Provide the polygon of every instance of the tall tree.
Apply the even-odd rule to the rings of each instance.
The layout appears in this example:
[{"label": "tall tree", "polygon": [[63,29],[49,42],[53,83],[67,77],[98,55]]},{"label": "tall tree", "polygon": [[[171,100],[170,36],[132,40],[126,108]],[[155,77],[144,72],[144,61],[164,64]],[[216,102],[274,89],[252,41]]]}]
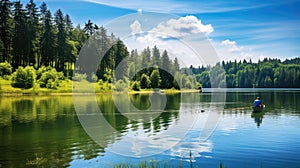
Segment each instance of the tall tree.
[{"label": "tall tree", "polygon": [[67,14],[65,17],[66,26],[66,30],[69,36],[70,34],[71,36],[71,33],[73,29],[73,24],[69,15]]},{"label": "tall tree", "polygon": [[151,74],[150,77],[151,84],[152,88],[159,88],[161,83],[161,78],[159,72],[159,70],[158,69],[154,69]]},{"label": "tall tree", "polygon": [[173,86],[172,83],[174,79],[174,77],[170,74],[171,72],[171,65],[168,54],[166,50],[165,49],[162,55],[162,58],[161,59],[162,69],[160,69],[160,75],[163,82],[161,83],[161,87],[164,88],[171,88]]},{"label": "tall tree", "polygon": [[55,16],[55,21],[57,32],[57,49],[56,47],[57,52],[57,56],[55,64],[56,69],[59,71],[63,71],[64,69],[64,65],[67,59],[67,54],[65,49],[67,48],[67,37],[66,26],[64,18],[64,16],[61,10],[60,9],[56,11]]},{"label": "tall tree", "polygon": [[91,36],[94,32],[94,28],[93,24],[90,19],[89,19],[87,23],[85,23],[84,31],[85,31],[88,36]]},{"label": "tall tree", "polygon": [[48,9],[45,13],[45,15],[43,21],[43,32],[40,40],[41,44],[40,43],[41,61],[41,65],[48,66],[53,66],[54,61],[56,54],[55,50],[54,50],[56,47],[56,38],[52,22],[52,16],[50,11]]},{"label": "tall tree", "polygon": [[179,71],[180,67],[177,57],[176,57],[174,61],[174,63],[175,71]]},{"label": "tall tree", "polygon": [[160,54],[159,50],[155,45],[154,48],[152,50],[152,56],[153,66],[156,66],[154,65],[159,66],[160,66],[161,62],[160,64]]},{"label": "tall tree", "polygon": [[1,53],[1,61],[9,61],[9,56],[10,52],[12,32],[11,27],[11,9],[12,3],[8,0],[1,0],[0,5],[0,37],[2,42],[3,48],[2,52]]},{"label": "tall tree", "polygon": [[28,51],[28,55],[27,57],[29,65],[34,65],[36,62],[36,56],[38,56],[39,38],[38,39],[39,33],[39,22],[38,13],[38,9],[36,6],[36,5],[33,0],[30,0],[28,4],[26,6],[27,12],[26,10],[27,16],[28,30],[27,34],[28,38],[28,45],[27,43]]},{"label": "tall tree", "polygon": [[18,1],[14,3],[14,11],[13,9],[14,19],[13,17],[14,28],[12,44],[13,49],[12,54],[13,52],[13,58],[12,65],[14,68],[18,68],[18,66],[24,66],[28,65],[28,61],[27,57],[28,53],[28,48],[27,44],[28,44],[27,28],[26,15],[25,11],[22,7],[22,4]]}]

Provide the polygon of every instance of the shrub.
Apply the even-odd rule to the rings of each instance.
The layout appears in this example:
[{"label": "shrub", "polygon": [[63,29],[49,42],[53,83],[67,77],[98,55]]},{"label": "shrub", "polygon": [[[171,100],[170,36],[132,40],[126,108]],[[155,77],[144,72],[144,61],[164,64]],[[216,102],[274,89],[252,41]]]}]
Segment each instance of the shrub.
[{"label": "shrub", "polygon": [[3,62],[1,63],[0,64],[0,76],[3,77],[8,76],[12,74],[12,69],[11,65],[7,62]]},{"label": "shrub", "polygon": [[42,77],[43,73],[48,72],[46,71],[51,71],[53,68],[49,66],[47,67],[43,66],[41,67],[37,70],[36,77],[37,81],[38,80]]},{"label": "shrub", "polygon": [[82,74],[76,73],[75,74],[72,79],[74,80],[72,81],[82,81],[87,79],[87,75],[86,74]]},{"label": "shrub", "polygon": [[123,91],[127,88],[127,84],[122,80],[118,80],[114,85],[114,90],[119,91]]},{"label": "shrub", "polygon": [[57,72],[53,67],[52,69],[47,71],[43,73],[39,80],[40,87],[45,88],[53,89],[57,89],[58,85],[59,87],[60,82],[63,78],[63,73],[61,72]]},{"label": "shrub", "polygon": [[143,74],[141,78],[140,85],[140,86],[142,89],[149,88],[150,88],[151,84],[151,82],[149,76],[148,76],[145,74]]},{"label": "shrub", "polygon": [[16,70],[17,71],[13,73],[12,78],[12,86],[14,87],[28,89],[33,87],[35,82],[36,75],[35,73],[35,69],[32,67],[28,66],[24,68],[22,67],[20,67]]},{"label": "shrub", "polygon": [[134,81],[131,86],[132,89],[136,91],[139,91],[140,90],[140,86],[138,81]]}]

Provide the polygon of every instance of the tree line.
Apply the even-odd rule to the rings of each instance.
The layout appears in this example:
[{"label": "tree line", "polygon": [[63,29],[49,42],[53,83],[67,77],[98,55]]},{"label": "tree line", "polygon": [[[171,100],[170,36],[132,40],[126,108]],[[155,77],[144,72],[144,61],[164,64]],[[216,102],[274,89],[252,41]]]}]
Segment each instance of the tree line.
[{"label": "tree line", "polygon": [[300,58],[288,59],[284,61],[277,59],[266,58],[263,60],[259,60],[258,63],[252,63],[251,59],[248,63],[246,60],[237,62],[236,60],[232,62],[233,61],[219,63],[213,67],[208,66],[204,68],[204,66],[196,68],[192,66],[188,69],[191,73],[195,74],[197,81],[201,83],[203,87],[211,87],[211,81],[215,81],[209,77],[218,72],[220,81],[218,83],[217,87],[240,88],[250,88],[254,87],[263,88],[300,88]]},{"label": "tree line", "polygon": [[[65,16],[59,8],[53,15],[47,7],[46,3],[42,3],[39,7],[31,0],[24,6],[20,1],[10,2],[10,0],[2,0],[0,4],[0,62],[3,62],[0,67],[0,76],[7,76],[17,71],[19,74],[13,75],[12,79],[15,80],[19,79],[24,82],[22,78],[26,78],[24,74],[38,74],[38,71],[49,75],[35,77],[38,80],[44,79],[41,85],[50,88],[58,88],[62,72],[66,78],[85,79],[92,81],[97,81],[110,83],[115,82],[119,85],[129,85],[136,90],[151,88],[174,88],[178,89],[183,88],[200,88],[202,83],[202,87],[228,87],[232,88],[239,87],[300,87],[299,80],[299,58],[288,60],[282,62],[278,59],[265,59],[256,63],[248,62],[244,60],[239,62],[235,61],[223,62],[213,66],[200,67],[180,68],[177,58],[173,60],[170,59],[166,50],[160,50],[156,46],[143,49],[140,53],[136,50],[129,52],[125,44],[113,34],[108,35],[106,29],[95,24],[89,19],[82,28],[78,25],[74,27],[70,17],[67,13]],[[27,86],[24,88],[29,88],[33,85],[23,84],[16,82],[11,83],[16,87]],[[114,76],[114,70],[118,67],[122,70]],[[73,75],[74,70],[82,74]],[[121,63],[124,59],[128,62]],[[59,73],[60,78],[55,77]],[[83,59],[78,58],[83,55]],[[92,61],[90,60],[102,60],[100,61]],[[49,79],[50,83],[46,83]],[[32,68],[25,68],[28,66]]]},{"label": "tree line", "polygon": [[72,64],[74,64],[80,50],[84,43],[93,32],[101,28],[89,20],[82,29],[79,24],[75,27],[74,27],[70,17],[67,13],[65,16],[59,8],[53,15],[47,7],[46,3],[42,3],[40,7],[38,7],[33,0],[30,0],[25,6],[19,1],[12,2],[9,0],[1,0],[0,7],[0,62],[7,62],[11,64],[14,69],[16,69],[20,66],[32,66],[37,69],[43,66],[50,66],[55,68],[59,71],[64,71],[65,73],[72,68]]}]

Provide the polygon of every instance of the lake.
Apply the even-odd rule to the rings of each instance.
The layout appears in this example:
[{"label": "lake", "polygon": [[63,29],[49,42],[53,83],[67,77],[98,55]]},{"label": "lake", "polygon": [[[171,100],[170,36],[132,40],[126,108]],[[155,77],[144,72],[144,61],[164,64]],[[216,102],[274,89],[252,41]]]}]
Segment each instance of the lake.
[{"label": "lake", "polygon": [[[162,167],[179,167],[181,161],[184,167],[206,167],[218,168],[221,162],[226,167],[262,167],[267,168],[300,167],[299,153],[300,149],[300,89],[203,89],[204,93],[159,94],[155,95],[139,94],[118,94],[114,95],[106,94],[94,96],[90,95],[64,96],[41,96],[1,97],[0,102],[0,167],[113,167],[121,164],[137,166],[145,161],[148,165],[153,164]],[[264,112],[255,114],[250,107],[256,96],[261,97],[266,106]],[[151,108],[155,103],[155,107]]]}]

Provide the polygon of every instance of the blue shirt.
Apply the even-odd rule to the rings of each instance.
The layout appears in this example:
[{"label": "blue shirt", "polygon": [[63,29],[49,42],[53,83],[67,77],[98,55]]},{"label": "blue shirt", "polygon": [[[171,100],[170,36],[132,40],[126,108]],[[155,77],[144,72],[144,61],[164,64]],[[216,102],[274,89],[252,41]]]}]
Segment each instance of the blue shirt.
[{"label": "blue shirt", "polygon": [[257,98],[254,102],[254,106],[259,107],[261,105],[262,101],[258,99]]}]

